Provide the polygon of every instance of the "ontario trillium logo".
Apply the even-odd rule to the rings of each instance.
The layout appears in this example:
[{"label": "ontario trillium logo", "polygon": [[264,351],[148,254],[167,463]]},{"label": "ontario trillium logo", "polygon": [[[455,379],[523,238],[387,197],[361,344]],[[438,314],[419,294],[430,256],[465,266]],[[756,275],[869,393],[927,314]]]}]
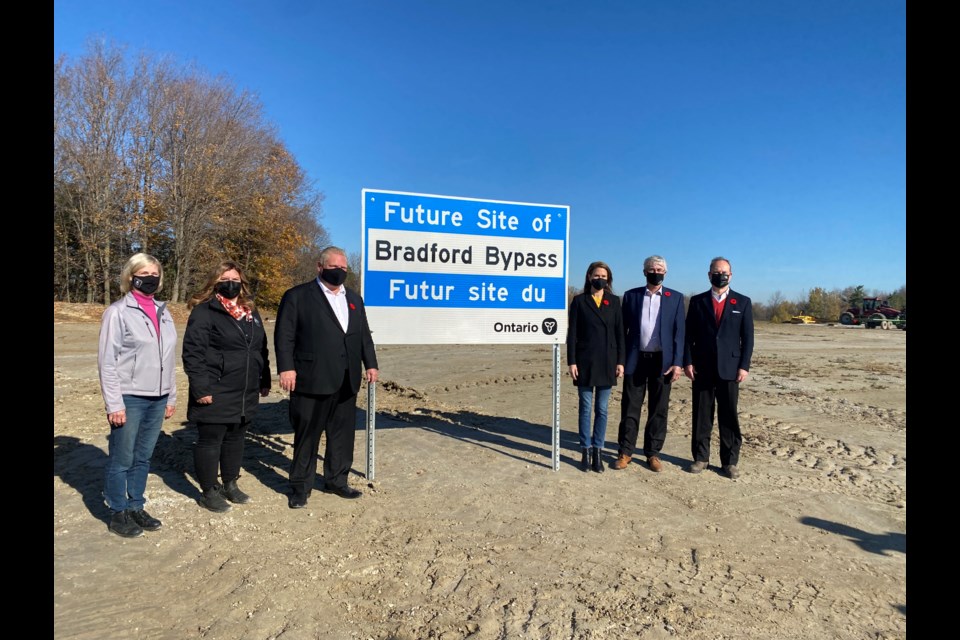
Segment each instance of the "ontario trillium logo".
[{"label": "ontario trillium logo", "polygon": [[553,318],[545,318],[542,323],[542,330],[545,335],[552,335],[556,333],[557,329],[557,321]]}]

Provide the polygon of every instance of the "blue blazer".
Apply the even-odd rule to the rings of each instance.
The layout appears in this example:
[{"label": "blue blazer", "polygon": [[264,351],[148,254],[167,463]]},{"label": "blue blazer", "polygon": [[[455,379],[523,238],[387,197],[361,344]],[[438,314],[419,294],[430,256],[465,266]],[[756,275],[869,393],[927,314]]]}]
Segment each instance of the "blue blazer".
[{"label": "blue blazer", "polygon": [[[681,366],[684,349],[685,330],[684,295],[677,291],[663,286],[660,304],[660,326],[659,337],[663,354],[663,373],[672,366]],[[643,300],[647,286],[629,289],[623,296],[622,305],[627,345],[627,351],[625,367],[625,375],[631,375],[635,372],[639,359]]]},{"label": "blue blazer", "polygon": [[714,376],[723,380],[735,380],[738,368],[749,372],[754,344],[754,329],[751,298],[730,289],[723,310],[719,327],[716,322],[710,290],[692,297],[687,318],[686,334],[687,338],[684,354],[684,365],[694,364],[696,375]]}]

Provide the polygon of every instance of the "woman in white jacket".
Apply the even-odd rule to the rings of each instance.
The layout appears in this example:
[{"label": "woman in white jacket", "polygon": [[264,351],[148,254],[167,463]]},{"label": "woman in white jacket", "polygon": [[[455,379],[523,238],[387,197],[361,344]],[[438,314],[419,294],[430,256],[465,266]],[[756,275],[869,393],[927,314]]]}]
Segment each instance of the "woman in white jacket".
[{"label": "woman in white jacket", "polygon": [[120,287],[123,297],[109,306],[103,314],[99,339],[98,366],[100,383],[110,429],[108,459],[105,471],[104,499],[112,514],[109,530],[123,537],[138,537],[145,531],[159,530],[162,523],[144,510],[144,494],[151,458],[164,421],[173,415],[176,403],[175,366],[177,334],[173,319],[165,304],[153,298],[162,287],[162,266],[154,256],[138,252],[128,260],[121,272]]}]

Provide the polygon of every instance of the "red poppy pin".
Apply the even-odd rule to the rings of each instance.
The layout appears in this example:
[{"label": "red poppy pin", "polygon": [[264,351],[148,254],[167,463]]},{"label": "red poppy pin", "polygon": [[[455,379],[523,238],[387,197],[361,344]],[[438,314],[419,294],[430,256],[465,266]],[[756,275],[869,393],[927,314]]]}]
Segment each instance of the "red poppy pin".
[{"label": "red poppy pin", "polygon": [[663,295],[667,297],[671,296],[671,292],[669,291],[665,291],[664,290]]},{"label": "red poppy pin", "polygon": [[353,303],[349,303],[349,307],[351,310],[355,310],[356,308],[354,304]]},{"label": "red poppy pin", "polygon": [[737,302],[735,298],[731,298],[729,302],[731,303],[729,304],[735,305]]},{"label": "red poppy pin", "polygon": [[609,300],[605,299],[603,301],[604,306],[605,305],[609,305]]}]

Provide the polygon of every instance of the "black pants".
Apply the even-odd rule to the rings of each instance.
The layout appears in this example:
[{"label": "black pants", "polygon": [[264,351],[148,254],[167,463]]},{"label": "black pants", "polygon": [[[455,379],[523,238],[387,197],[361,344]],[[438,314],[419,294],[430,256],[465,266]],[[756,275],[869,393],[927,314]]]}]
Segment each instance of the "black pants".
[{"label": "black pants", "polygon": [[205,423],[197,423],[198,433],[198,440],[194,448],[194,457],[195,471],[201,490],[205,491],[217,484],[218,468],[224,483],[239,477],[243,455],[245,435],[249,422],[241,417],[241,422],[233,424]]},{"label": "black pants", "polygon": [[648,395],[648,415],[644,430],[643,450],[646,457],[659,454],[663,446],[667,433],[667,419],[670,393],[672,385],[663,375],[663,361],[662,352],[656,352],[645,358],[643,353],[633,374],[625,376],[621,405],[621,419],[618,431],[618,440],[619,454],[631,456],[636,446],[639,430],[639,423],[645,395]]},{"label": "black pants", "polygon": [[294,432],[294,448],[289,480],[292,493],[299,496],[310,496],[316,476],[317,458],[322,433],[326,431],[326,443],[323,466],[323,477],[327,487],[346,488],[348,475],[353,462],[356,409],[356,398],[345,371],[340,391],[334,394],[318,395],[293,392],[290,397],[289,413]]},{"label": "black pants", "polygon": [[709,462],[711,437],[715,406],[720,440],[720,460],[722,466],[738,464],[742,438],[738,415],[738,405],[739,383],[732,380],[723,380],[714,376],[704,375],[698,370],[694,379],[692,395],[693,405],[693,429],[691,443],[693,461]]}]

